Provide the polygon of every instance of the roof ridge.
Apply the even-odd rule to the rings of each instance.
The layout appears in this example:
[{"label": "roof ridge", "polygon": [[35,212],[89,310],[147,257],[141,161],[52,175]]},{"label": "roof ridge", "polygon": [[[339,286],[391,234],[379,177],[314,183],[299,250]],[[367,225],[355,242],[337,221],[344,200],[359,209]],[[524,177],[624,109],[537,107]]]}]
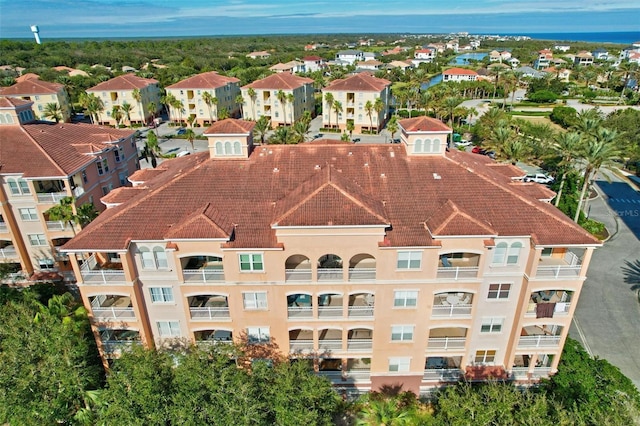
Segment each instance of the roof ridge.
[{"label": "roof ridge", "polygon": [[[388,218],[380,216],[377,212],[373,211],[364,200],[358,199],[355,195],[350,192],[341,184],[340,180],[342,177],[338,177],[338,181],[332,179],[332,175],[329,170],[329,180],[327,183],[332,186],[346,197],[356,204],[363,208],[372,215],[376,217],[382,221],[382,222],[389,223]],[[359,186],[354,182],[349,182],[352,183],[359,188]],[[330,169],[332,167],[327,167]]]},{"label": "roof ridge", "polygon": [[61,172],[63,176],[68,176],[67,174],[62,168],[50,155],[37,141],[36,139],[32,137],[30,133],[21,125],[19,127],[21,131],[25,133],[28,137],[44,155],[54,166],[57,169]]}]

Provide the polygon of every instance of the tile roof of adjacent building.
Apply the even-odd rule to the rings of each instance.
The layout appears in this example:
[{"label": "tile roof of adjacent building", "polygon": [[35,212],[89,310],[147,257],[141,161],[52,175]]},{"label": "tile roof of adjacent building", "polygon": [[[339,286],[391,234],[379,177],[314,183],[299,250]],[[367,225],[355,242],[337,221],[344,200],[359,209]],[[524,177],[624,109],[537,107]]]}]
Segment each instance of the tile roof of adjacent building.
[{"label": "tile roof of adjacent building", "polygon": [[455,67],[446,70],[441,74],[452,75],[477,75],[477,71],[462,68]]},{"label": "tile roof of adjacent building", "polygon": [[310,84],[314,82],[312,79],[291,74],[285,73],[277,73],[253,82],[242,87],[243,88],[263,89],[272,90],[290,90],[301,87],[306,84]]},{"label": "tile roof of adjacent building", "polygon": [[400,120],[398,122],[402,128],[409,132],[450,132],[453,130],[447,126],[439,120],[430,117],[422,116],[418,117]]},{"label": "tile roof of adjacent building", "polygon": [[323,91],[365,91],[380,92],[392,83],[388,80],[375,77],[367,73],[358,73],[343,79],[336,79],[323,89]]},{"label": "tile roof of adjacent building", "polygon": [[251,133],[256,124],[256,122],[238,119],[229,118],[222,120],[218,121],[208,128],[203,132],[204,135],[227,134],[247,134]]},{"label": "tile roof of adjacent building", "polygon": [[238,83],[240,80],[234,77],[229,77],[221,75],[214,71],[210,71],[192,76],[172,85],[165,87],[168,89],[212,89],[225,86],[230,83]]},{"label": "tile roof of adjacent building", "polygon": [[0,89],[0,95],[3,96],[29,95],[46,94],[57,94],[65,85],[43,81],[36,78],[31,78],[20,81],[11,86]]},{"label": "tile roof of adjacent building", "polygon": [[98,91],[107,91],[128,90],[141,89],[153,84],[157,84],[158,80],[139,77],[131,74],[125,74],[100,83],[86,90],[91,92]]},{"label": "tile roof of adjacent building", "polygon": [[325,60],[321,57],[319,56],[306,56],[301,59],[306,62],[311,62],[311,61],[315,62],[317,61],[321,61]]},{"label": "tile roof of adjacent building", "polygon": [[1,98],[0,96],[0,108],[4,108],[15,109],[15,107],[19,107],[28,105],[29,104],[34,104],[32,103],[34,102],[15,97],[6,97],[2,96]]},{"label": "tile roof of adjacent building", "polygon": [[426,227],[444,236],[481,235],[518,236],[530,235],[536,245],[599,245],[598,241],[553,206],[532,197],[517,184],[510,184],[510,178],[488,166],[493,161],[483,156],[453,150],[442,156],[407,156],[404,145],[370,145],[323,143],[266,146],[256,148],[247,160],[209,159],[205,152],[163,162],[166,172],[145,183],[148,188],[124,204],[107,210],[64,247],[68,250],[125,250],[131,240],[156,240],[186,238],[227,238],[226,248],[266,248],[279,246],[274,226],[308,226],[369,225],[385,227],[386,237],[382,244],[393,247],[417,247],[437,244]]}]

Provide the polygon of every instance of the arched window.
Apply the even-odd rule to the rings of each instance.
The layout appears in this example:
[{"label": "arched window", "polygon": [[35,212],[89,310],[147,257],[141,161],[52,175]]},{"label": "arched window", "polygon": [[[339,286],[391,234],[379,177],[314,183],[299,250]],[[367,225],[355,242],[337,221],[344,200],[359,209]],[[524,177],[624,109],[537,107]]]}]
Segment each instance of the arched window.
[{"label": "arched window", "polygon": [[421,139],[417,139],[415,142],[414,147],[414,152],[416,153],[418,153],[422,152],[422,141]]},{"label": "arched window", "polygon": [[0,124],[6,124],[5,117],[5,115],[4,114],[0,114]]},{"label": "arched window", "polygon": [[140,255],[141,253],[142,267],[144,269],[155,269],[155,263],[153,253],[146,247],[142,247],[139,249]]},{"label": "arched window", "polygon": [[215,145],[215,151],[216,155],[222,155],[224,154],[222,142],[217,141]]},{"label": "arched window", "polygon": [[235,141],[233,145],[234,149],[234,154],[236,155],[240,155],[242,154],[242,150],[241,145],[239,141]]},{"label": "arched window", "polygon": [[508,251],[507,260],[507,264],[517,264],[519,260],[519,255],[521,250],[523,246],[522,243],[518,242],[514,242],[510,247]]},{"label": "arched window", "polygon": [[440,139],[434,139],[433,142],[431,152],[435,153],[439,153],[441,150],[441,143]]},{"label": "arched window", "polygon": [[506,242],[502,242],[497,244],[494,250],[493,258],[492,263],[495,264],[504,264],[506,256],[508,245]]},{"label": "arched window", "polygon": [[423,152],[428,153],[432,152],[431,139],[425,139],[423,148]]},{"label": "arched window", "polygon": [[232,147],[231,142],[227,141],[224,145],[224,154],[227,155],[231,155],[232,153]]},{"label": "arched window", "polygon": [[166,253],[163,247],[159,246],[155,246],[152,250],[146,247],[140,247],[139,250],[141,256],[142,266],[143,269],[151,269],[168,268],[168,262]]},{"label": "arched window", "polygon": [[153,252],[157,268],[168,268],[168,262],[166,253],[164,249],[165,248],[159,247],[161,246],[157,246],[153,248]]}]

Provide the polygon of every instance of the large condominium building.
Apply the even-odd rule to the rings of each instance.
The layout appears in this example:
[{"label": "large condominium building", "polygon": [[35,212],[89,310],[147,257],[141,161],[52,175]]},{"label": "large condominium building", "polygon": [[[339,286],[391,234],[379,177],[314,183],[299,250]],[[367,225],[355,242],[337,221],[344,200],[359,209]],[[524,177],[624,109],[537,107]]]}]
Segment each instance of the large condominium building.
[{"label": "large condominium building", "polygon": [[14,277],[21,276],[30,277],[34,271],[55,269],[71,271],[67,257],[57,250],[75,234],[76,229],[67,223],[51,220],[45,211],[58,204],[65,197],[73,197],[76,206],[92,202],[98,212],[106,207],[99,202],[100,198],[114,188],[127,184],[127,177],[137,169],[137,151],[132,132],[84,124],[55,124],[36,121],[31,109],[32,103],[21,99],[0,97],[0,262],[11,263]]},{"label": "large condominium building", "polygon": [[44,115],[47,108],[47,104],[54,103],[60,107],[61,121],[70,122],[72,110],[70,100],[63,84],[53,83],[40,80],[36,74],[20,81],[13,85],[5,88],[0,88],[0,96],[5,96],[16,97],[33,102],[33,111],[36,117],[41,120],[54,121]]},{"label": "large condominium building", "polygon": [[451,130],[436,120],[423,117],[401,121],[402,144],[366,145],[323,140],[302,144],[253,147],[251,134],[253,123],[225,119],[207,130],[210,151],[164,162],[151,173],[142,170],[130,179],[140,186],[120,189],[114,204],[63,248],[71,259],[102,355],[109,358],[136,342],[156,347],[180,339],[200,345],[220,345],[245,338],[253,343],[274,342],[284,354],[311,359],[320,374],[328,376],[336,385],[364,390],[399,384],[415,392],[461,378],[511,377],[526,382],[555,373],[593,250],[601,244],[546,201],[551,192],[540,185],[511,180],[522,172],[507,164],[497,164],[486,157],[446,149],[446,139]]},{"label": "large condominium building", "polygon": [[[132,74],[125,74],[101,83],[85,91],[89,94],[92,94],[98,97],[104,105],[104,109],[100,111],[98,115],[100,124],[116,125],[116,121],[112,116],[113,108],[117,106],[121,108],[125,103],[131,106],[130,115],[130,121],[133,123],[140,123],[145,124],[152,118],[157,117],[158,113],[162,108],[160,101],[160,89],[158,80],[138,77]],[[127,124],[127,117],[123,116],[121,123]]]},{"label": "large condominium building", "polygon": [[[346,78],[332,81],[328,86],[323,89],[323,127],[337,127],[345,131],[348,121],[353,122],[355,131],[360,133],[364,130],[379,132],[389,115],[390,88],[391,82],[385,79],[377,78],[366,72],[362,72]],[[334,101],[332,107],[326,100],[329,92],[332,96]]]},{"label": "large condominium building", "polygon": [[240,95],[239,80],[234,77],[226,77],[212,71],[193,76],[167,87],[166,92],[172,95],[181,102],[182,109],[170,105],[170,115],[172,120],[186,122],[189,117],[195,117],[195,122],[202,126],[209,125],[218,120],[218,113],[223,109],[227,111],[229,117],[236,116],[239,111],[239,106],[236,102],[236,98]]},{"label": "large condominium building", "polygon": [[[287,73],[277,73],[242,87],[242,97],[244,98],[243,113],[245,119],[257,121],[262,116],[268,117],[273,128],[283,125],[289,125],[302,117],[306,110],[313,115],[315,102],[314,95],[313,80]],[[281,93],[285,95],[284,99],[278,99]]]}]

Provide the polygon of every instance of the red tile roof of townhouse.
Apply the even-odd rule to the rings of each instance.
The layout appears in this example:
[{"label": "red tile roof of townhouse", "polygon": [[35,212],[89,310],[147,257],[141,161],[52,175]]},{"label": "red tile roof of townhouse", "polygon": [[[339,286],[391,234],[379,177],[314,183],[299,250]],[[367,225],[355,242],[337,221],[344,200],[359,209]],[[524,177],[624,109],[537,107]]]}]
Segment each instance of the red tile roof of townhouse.
[{"label": "red tile roof of townhouse", "polygon": [[11,86],[0,89],[0,95],[3,96],[22,95],[31,94],[56,94],[65,86],[61,84],[48,82],[34,78],[32,79],[26,79]]},{"label": "red tile roof of townhouse", "polygon": [[434,52],[434,50],[432,49],[418,49],[420,50],[416,50],[415,53],[424,53],[429,54]]},{"label": "red tile roof of townhouse", "polygon": [[530,236],[536,245],[600,245],[600,242],[550,204],[540,201],[510,182],[510,178],[486,166],[492,160],[473,154],[452,150],[441,156],[409,156],[404,145],[366,145],[316,141],[311,144],[263,146],[255,148],[248,159],[210,159],[206,152],[164,161],[165,172],[144,184],[147,188],[122,205],[108,209],[63,247],[71,251],[108,251],[125,249],[131,240],[155,240],[189,238],[226,238],[225,248],[262,248],[279,247],[275,230],[282,226],[380,226],[385,228],[385,237],[381,244],[392,247],[412,247],[437,246],[437,237],[475,235],[485,239],[497,236]]},{"label": "red tile roof of townhouse", "polygon": [[251,121],[240,120],[234,119],[225,119],[216,122],[202,133],[205,135],[214,134],[244,134],[251,133],[256,124],[255,122]]},{"label": "red tile roof of townhouse", "polygon": [[418,117],[400,120],[399,123],[404,130],[411,132],[429,131],[438,132],[450,132],[452,129],[447,126],[439,120],[430,117],[422,116]]},{"label": "red tile roof of townhouse", "polygon": [[274,74],[246,85],[242,88],[264,89],[271,90],[291,90],[302,86],[306,84],[315,82],[311,78],[302,77],[287,73],[277,73],[279,74]]},{"label": "red tile roof of townhouse", "polygon": [[159,82],[154,79],[149,79],[140,77],[130,74],[125,74],[101,83],[86,90],[89,91],[110,91],[125,90],[142,89],[152,84],[156,84]]},{"label": "red tile roof of townhouse", "polygon": [[452,75],[479,75],[476,71],[468,69],[460,68],[451,68],[446,70],[441,74]]},{"label": "red tile roof of townhouse", "polygon": [[192,76],[172,85],[165,87],[168,89],[210,89],[225,86],[229,83],[238,83],[240,80],[234,77],[229,77],[221,75],[214,71],[210,71]]},{"label": "red tile roof of townhouse", "polygon": [[324,59],[322,57],[318,56],[306,56],[301,59],[304,61],[323,61]]},{"label": "red tile roof of townhouse", "polygon": [[378,78],[366,73],[359,73],[343,79],[337,79],[333,81],[322,90],[325,91],[368,91],[379,92],[392,83],[389,80]]},{"label": "red tile roof of townhouse", "polygon": [[2,96],[4,97],[0,97],[0,108],[5,108],[14,109],[14,107],[17,107],[33,103],[34,102],[15,97],[6,97]]}]

